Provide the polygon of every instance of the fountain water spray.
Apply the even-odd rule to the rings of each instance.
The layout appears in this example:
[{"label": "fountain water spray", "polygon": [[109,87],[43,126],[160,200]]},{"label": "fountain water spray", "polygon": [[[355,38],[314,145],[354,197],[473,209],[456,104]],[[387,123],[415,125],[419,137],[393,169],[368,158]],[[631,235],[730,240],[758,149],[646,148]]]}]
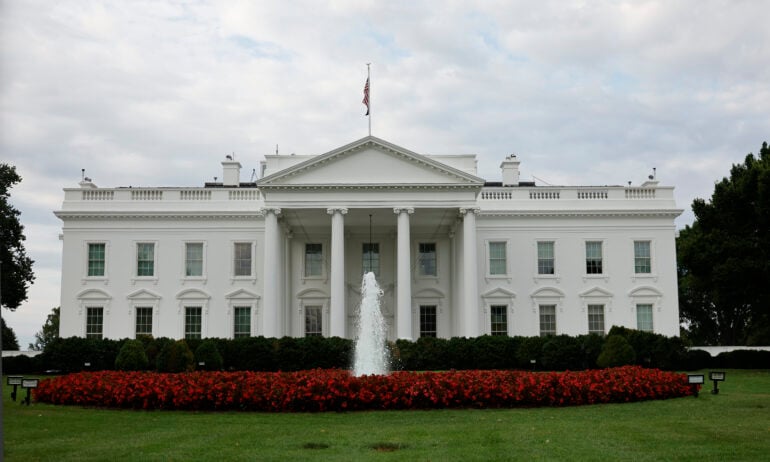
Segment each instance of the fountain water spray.
[{"label": "fountain water spray", "polygon": [[376,280],[374,273],[368,272],[363,276],[361,293],[362,297],[359,310],[358,325],[358,334],[355,346],[355,356],[353,370],[354,376],[371,375],[384,375],[388,373],[389,354],[386,345],[387,326],[380,310],[380,299],[382,292]]}]

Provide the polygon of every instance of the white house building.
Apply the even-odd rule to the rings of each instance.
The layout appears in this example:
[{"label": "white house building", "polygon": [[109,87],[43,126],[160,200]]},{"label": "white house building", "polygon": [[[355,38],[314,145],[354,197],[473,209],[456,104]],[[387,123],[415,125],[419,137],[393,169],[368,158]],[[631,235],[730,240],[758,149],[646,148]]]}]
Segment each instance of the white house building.
[{"label": "white house building", "polygon": [[423,336],[535,335],[605,333],[615,324],[670,335],[679,334],[674,218],[682,212],[673,200],[673,188],[650,181],[638,186],[539,186],[519,180],[519,159],[510,155],[501,162],[502,182],[486,182],[477,176],[475,155],[439,156],[422,155],[370,136],[318,156],[269,155],[261,166],[261,179],[252,183],[240,182],[240,162],[224,160],[222,182],[187,188],[98,188],[86,178],[78,188],[66,189],[62,209],[54,213],[64,222],[60,335],[119,338],[148,334],[176,338],[319,335],[353,338],[363,272],[374,271],[383,290],[382,305],[391,338],[416,339]]}]

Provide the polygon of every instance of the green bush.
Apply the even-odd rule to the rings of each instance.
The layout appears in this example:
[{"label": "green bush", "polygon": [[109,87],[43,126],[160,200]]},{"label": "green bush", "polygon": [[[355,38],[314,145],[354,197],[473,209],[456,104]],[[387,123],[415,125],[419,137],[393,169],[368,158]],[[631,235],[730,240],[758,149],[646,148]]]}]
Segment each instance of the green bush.
[{"label": "green bush", "polygon": [[260,336],[261,337],[246,337],[227,341],[226,346],[220,350],[223,355],[225,370],[275,371],[279,369],[276,360],[275,348],[273,344],[275,339],[271,339]]},{"label": "green bush", "polygon": [[66,373],[84,370],[113,370],[117,355],[125,340],[99,339],[88,339],[80,337],[70,337],[68,338],[59,338],[47,344],[40,356],[41,369],[60,371]]},{"label": "green bush", "polygon": [[[549,337],[525,337],[521,342],[517,351],[516,356],[519,368],[526,369],[542,369],[543,357],[542,353],[544,344],[548,341]],[[535,360],[534,364],[530,361]]]},{"label": "green bush", "polygon": [[119,352],[115,361],[115,370],[132,371],[147,370],[149,363],[142,341],[138,340],[127,340],[124,343]]},{"label": "green bush", "polygon": [[40,365],[39,356],[33,357],[25,355],[16,355],[18,356],[13,356],[2,358],[2,369],[4,375],[25,374],[40,372]]},{"label": "green bush", "polygon": [[216,343],[210,339],[206,339],[195,349],[194,360],[195,368],[200,370],[217,371],[222,370],[223,364],[223,360],[222,356],[218,350]]},{"label": "green bush", "polygon": [[578,337],[581,348],[582,360],[582,369],[591,369],[597,367],[597,361],[605,342],[605,337],[597,334],[580,335]]},{"label": "green bush", "polygon": [[191,371],[194,369],[193,365],[194,357],[192,352],[184,340],[179,340],[165,344],[157,355],[156,365],[158,372],[182,372]]},{"label": "green bush", "polygon": [[723,368],[746,369],[770,369],[770,351],[752,350],[735,350],[733,351],[720,353],[716,358],[713,358],[713,367]]},{"label": "green bush", "polygon": [[619,335],[609,335],[606,340],[597,361],[597,365],[602,368],[615,367],[626,365],[633,364],[636,356],[633,348],[623,336]]},{"label": "green bush", "polygon": [[580,340],[576,337],[572,337],[565,335],[554,336],[548,337],[542,348],[542,364],[544,369],[549,370],[578,370],[583,369],[583,355]]}]

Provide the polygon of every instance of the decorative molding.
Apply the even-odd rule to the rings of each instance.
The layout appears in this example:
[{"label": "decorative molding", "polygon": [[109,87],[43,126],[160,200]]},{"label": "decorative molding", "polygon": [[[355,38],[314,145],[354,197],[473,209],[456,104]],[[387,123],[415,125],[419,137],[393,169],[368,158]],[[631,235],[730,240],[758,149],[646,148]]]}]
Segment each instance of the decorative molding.
[{"label": "decorative molding", "polygon": [[394,214],[400,214],[401,212],[405,212],[410,215],[414,213],[414,208],[412,207],[394,207],[393,210]]}]

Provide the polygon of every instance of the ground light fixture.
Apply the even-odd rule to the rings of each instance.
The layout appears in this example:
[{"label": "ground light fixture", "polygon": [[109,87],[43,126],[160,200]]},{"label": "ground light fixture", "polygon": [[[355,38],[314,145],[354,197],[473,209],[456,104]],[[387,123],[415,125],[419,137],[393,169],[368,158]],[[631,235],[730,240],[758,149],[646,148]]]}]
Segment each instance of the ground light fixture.
[{"label": "ground light fixture", "polygon": [[695,397],[698,397],[699,386],[705,384],[705,376],[702,374],[688,374],[688,382],[692,387]]},{"label": "ground light fixture", "polygon": [[709,379],[713,381],[713,388],[710,393],[715,395],[719,393],[718,382],[725,380],[726,375],[724,371],[713,371],[709,373]]},{"label": "ground light fixture", "polygon": [[37,388],[40,379],[34,378],[23,378],[21,381],[21,386],[27,390],[27,393],[24,402],[29,406],[31,398],[31,389]]},{"label": "ground light fixture", "polygon": [[17,387],[22,384],[23,377],[21,376],[8,376],[7,379],[7,385],[11,386],[12,384],[13,388],[13,389],[11,393],[11,397],[13,401],[16,401],[17,395]]}]

